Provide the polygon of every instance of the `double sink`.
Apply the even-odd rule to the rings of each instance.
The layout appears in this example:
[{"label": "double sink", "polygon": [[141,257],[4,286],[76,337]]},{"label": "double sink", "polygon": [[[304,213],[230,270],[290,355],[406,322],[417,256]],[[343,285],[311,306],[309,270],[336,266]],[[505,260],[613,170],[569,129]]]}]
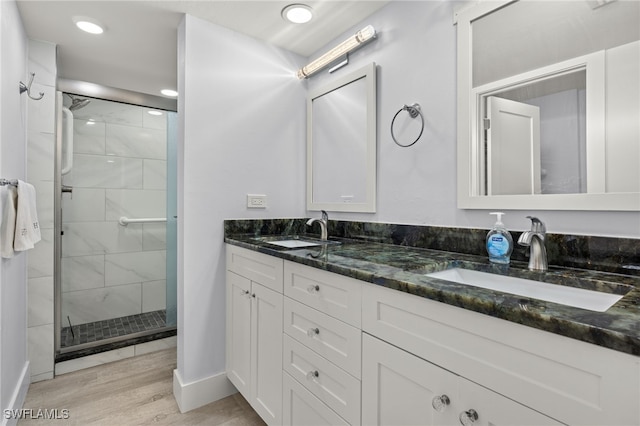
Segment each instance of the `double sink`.
[{"label": "double sink", "polygon": [[[598,312],[605,312],[618,302],[633,287],[616,283],[606,286],[606,291],[600,291],[586,288],[574,287],[564,284],[550,282],[546,277],[552,277],[552,273],[538,273],[535,280],[509,275],[478,271],[478,270],[455,266],[457,262],[452,262],[448,268],[440,271],[421,274],[430,278],[497,291],[510,294]],[[342,244],[338,241],[307,238],[260,237],[255,240],[284,249],[296,249],[316,247],[326,245]],[[584,283],[589,284],[587,279],[579,279]],[[593,284],[592,288],[598,286]],[[558,282],[558,277],[554,280]]]}]

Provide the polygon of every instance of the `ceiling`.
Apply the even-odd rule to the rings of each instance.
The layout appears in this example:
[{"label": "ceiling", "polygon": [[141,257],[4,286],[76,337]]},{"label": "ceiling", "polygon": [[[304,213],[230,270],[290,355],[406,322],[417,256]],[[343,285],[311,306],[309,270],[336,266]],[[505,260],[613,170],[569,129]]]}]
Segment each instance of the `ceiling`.
[{"label": "ceiling", "polygon": [[[85,0],[17,0],[18,6],[29,39],[55,43],[58,47],[58,77],[73,80],[87,81],[101,85],[156,95],[164,88],[176,89],[177,85],[177,28],[185,13],[254,37],[307,57],[339,35],[389,2],[380,0],[326,0],[304,1],[314,9],[314,19],[308,24],[293,24],[285,22],[281,16],[282,9],[290,3],[301,3],[298,1],[260,0],[256,1],[180,0],[111,0],[107,1]],[[99,21],[106,29],[102,35],[92,35],[75,28],[73,16],[85,16]]]}]

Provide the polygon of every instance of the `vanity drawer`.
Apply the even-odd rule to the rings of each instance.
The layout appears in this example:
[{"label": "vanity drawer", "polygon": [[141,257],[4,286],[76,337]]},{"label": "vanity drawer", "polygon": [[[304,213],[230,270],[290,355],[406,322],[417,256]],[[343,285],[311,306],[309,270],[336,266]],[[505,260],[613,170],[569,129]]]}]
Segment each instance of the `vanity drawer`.
[{"label": "vanity drawer", "polygon": [[227,270],[231,271],[280,293],[283,291],[283,260],[272,256],[227,244],[226,259]]},{"label": "vanity drawer", "polygon": [[349,426],[349,424],[287,373],[283,371],[283,425],[288,426],[317,425]]},{"label": "vanity drawer", "polygon": [[360,424],[360,381],[306,347],[285,334],[283,344],[283,369],[343,418],[352,424]]},{"label": "vanity drawer", "polygon": [[361,331],[343,322],[289,298],[284,297],[284,332],[354,376],[359,379],[361,374]]},{"label": "vanity drawer", "polygon": [[361,324],[361,294],[362,282],[348,277],[298,264],[290,261],[284,261],[284,294],[296,300],[359,328]]}]

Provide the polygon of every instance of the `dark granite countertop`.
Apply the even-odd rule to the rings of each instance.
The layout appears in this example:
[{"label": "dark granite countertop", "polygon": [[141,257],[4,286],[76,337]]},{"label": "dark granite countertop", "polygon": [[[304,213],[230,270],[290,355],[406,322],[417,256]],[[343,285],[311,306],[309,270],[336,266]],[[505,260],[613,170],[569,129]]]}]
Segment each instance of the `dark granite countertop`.
[{"label": "dark granite countertop", "polygon": [[[638,356],[640,355],[640,276],[552,266],[545,273],[528,271],[526,262],[514,261],[507,267],[490,264],[486,257],[436,250],[348,239],[335,239],[341,244],[330,244],[320,247],[293,249],[282,249],[266,242],[278,236],[228,235],[224,238],[227,243],[295,262],[336,273],[498,318]],[[451,268],[457,267],[523,278],[624,295],[619,301],[605,312],[597,312],[452,282],[425,276],[425,274]],[[300,236],[306,238],[316,236]]]}]

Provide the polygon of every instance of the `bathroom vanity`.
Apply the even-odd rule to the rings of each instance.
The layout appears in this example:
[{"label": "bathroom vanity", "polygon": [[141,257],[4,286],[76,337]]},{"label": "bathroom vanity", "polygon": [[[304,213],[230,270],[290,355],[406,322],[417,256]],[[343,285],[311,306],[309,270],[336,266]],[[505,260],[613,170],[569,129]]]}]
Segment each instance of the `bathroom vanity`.
[{"label": "bathroom vanity", "polygon": [[[386,425],[503,424],[640,424],[640,373],[640,277],[564,268],[551,268],[544,276],[527,271],[518,264],[498,271],[479,256],[351,240],[290,249],[268,243],[270,239],[253,235],[227,235],[227,376],[268,424]],[[428,274],[455,267],[543,280],[623,295],[610,309],[598,312],[443,280]]]}]

